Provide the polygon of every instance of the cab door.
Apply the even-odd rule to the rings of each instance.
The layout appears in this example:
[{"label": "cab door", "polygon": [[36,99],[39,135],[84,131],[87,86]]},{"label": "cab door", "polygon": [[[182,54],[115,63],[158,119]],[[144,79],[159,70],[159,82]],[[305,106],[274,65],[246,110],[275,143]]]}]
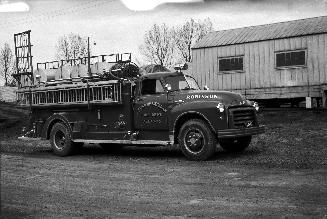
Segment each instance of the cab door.
[{"label": "cab door", "polygon": [[134,102],[133,106],[134,114],[134,126],[136,130],[153,131],[159,131],[168,130],[168,121],[167,108],[168,106],[167,95],[164,89],[160,80],[158,79],[145,79],[140,82]]}]

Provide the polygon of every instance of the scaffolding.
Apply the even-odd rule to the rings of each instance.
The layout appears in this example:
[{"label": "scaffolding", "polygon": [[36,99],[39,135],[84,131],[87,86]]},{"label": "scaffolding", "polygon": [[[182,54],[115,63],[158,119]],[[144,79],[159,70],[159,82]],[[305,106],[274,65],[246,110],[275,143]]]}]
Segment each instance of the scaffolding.
[{"label": "scaffolding", "polygon": [[16,61],[15,59],[16,67],[16,73],[12,75],[17,81],[19,85],[19,87],[23,85],[27,82],[32,85],[34,84],[32,59],[33,57],[31,52],[32,44],[31,46],[30,36],[31,30],[26,31],[21,33],[15,34],[14,35],[15,53]]}]

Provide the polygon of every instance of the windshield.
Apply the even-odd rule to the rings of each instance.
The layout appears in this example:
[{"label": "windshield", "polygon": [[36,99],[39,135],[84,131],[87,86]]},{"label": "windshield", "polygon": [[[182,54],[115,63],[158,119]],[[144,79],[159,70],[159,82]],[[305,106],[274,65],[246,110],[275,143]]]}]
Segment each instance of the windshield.
[{"label": "windshield", "polygon": [[194,78],[191,77],[186,75],[178,75],[174,76],[171,76],[166,78],[166,83],[171,85],[171,89],[172,91],[185,90],[199,90],[199,87],[197,83]]}]

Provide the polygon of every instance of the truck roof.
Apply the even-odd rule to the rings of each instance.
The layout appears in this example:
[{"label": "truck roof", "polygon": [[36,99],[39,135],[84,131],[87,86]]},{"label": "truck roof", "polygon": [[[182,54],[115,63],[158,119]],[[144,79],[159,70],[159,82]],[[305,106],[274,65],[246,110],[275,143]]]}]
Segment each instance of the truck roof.
[{"label": "truck roof", "polygon": [[172,76],[184,75],[183,74],[182,72],[157,72],[155,73],[151,73],[144,75],[143,75],[139,78],[142,80],[146,78],[151,79],[164,78]]}]

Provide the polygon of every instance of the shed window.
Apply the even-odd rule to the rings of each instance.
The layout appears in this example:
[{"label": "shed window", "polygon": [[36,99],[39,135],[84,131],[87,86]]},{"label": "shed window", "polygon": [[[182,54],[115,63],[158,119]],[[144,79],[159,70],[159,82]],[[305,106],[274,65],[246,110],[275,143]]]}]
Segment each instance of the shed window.
[{"label": "shed window", "polygon": [[300,50],[302,51],[294,51],[280,52],[276,53],[276,65],[277,69],[279,67],[300,66],[305,66],[306,64],[306,59],[305,50]]},{"label": "shed window", "polygon": [[220,72],[227,71],[243,71],[243,57],[241,56],[239,57],[235,57],[223,58],[219,58],[219,70]]}]

